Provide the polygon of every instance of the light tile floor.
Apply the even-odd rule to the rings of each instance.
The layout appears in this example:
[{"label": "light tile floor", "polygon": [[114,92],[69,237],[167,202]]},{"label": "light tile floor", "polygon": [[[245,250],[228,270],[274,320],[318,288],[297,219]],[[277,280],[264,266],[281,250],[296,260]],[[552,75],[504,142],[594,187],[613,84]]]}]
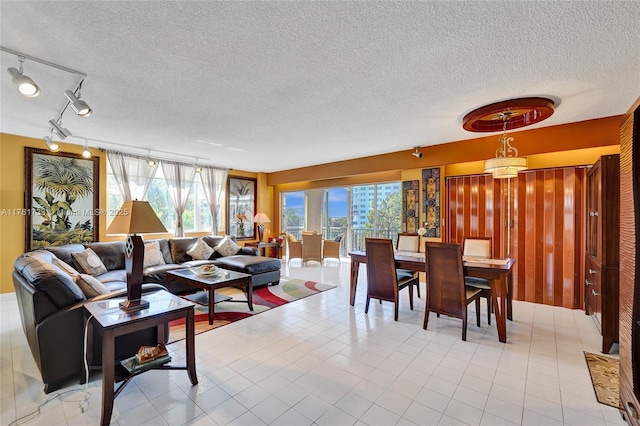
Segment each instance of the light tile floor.
[{"label": "light tile floor", "polygon": [[[428,331],[422,329],[424,306],[419,300],[412,313],[404,293],[398,322],[393,321],[393,305],[372,303],[368,315],[364,314],[366,272],[361,271],[355,307],[348,305],[349,262],[302,265],[294,262],[283,270],[283,275],[334,284],[339,287],[197,336],[196,344],[199,384],[192,387],[185,371],[150,371],[135,378],[116,400],[111,424],[118,425],[426,425],[625,425],[616,409],[597,403],[582,351],[599,352],[600,339],[592,320],[581,311],[515,301],[513,322],[508,323],[508,344],[498,343],[495,325],[488,327],[484,310],[481,329],[469,323],[467,343],[461,340],[460,320],[431,317]],[[39,415],[30,417],[29,425],[94,425],[99,423],[101,380],[94,374],[87,386],[73,385],[45,396],[39,374],[24,337],[14,296],[4,294],[0,301],[0,381],[1,393],[0,419],[3,426],[41,407]],[[184,344],[179,342],[169,346],[174,359],[184,357]],[[89,397],[83,413],[79,401]]]}]

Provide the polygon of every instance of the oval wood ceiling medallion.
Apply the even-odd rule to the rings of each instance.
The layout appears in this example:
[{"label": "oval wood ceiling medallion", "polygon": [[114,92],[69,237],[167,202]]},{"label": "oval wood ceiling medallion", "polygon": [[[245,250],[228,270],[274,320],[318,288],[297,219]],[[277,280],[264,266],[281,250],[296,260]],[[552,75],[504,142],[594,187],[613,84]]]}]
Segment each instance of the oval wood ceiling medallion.
[{"label": "oval wood ceiling medallion", "polygon": [[506,125],[506,130],[514,129],[534,124],[542,121],[551,116],[554,112],[554,103],[551,99],[539,97],[526,97],[498,102],[478,108],[466,114],[463,120],[463,128],[468,131],[475,132],[490,132],[503,131],[505,122],[504,116],[507,116]]}]

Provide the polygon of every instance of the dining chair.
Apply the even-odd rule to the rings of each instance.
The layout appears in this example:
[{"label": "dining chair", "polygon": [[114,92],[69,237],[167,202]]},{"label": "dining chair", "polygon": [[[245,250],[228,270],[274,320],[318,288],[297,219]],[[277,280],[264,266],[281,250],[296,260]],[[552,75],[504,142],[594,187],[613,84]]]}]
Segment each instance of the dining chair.
[{"label": "dining chair", "polygon": [[304,266],[309,261],[316,261],[322,263],[322,234],[302,234],[302,259]]},{"label": "dining chair", "polygon": [[415,233],[398,233],[398,237],[396,247],[397,251],[419,252],[420,248],[420,238],[419,234]]},{"label": "dining chair", "polygon": [[287,232],[287,264],[293,259],[303,259],[302,241],[297,240],[294,236]]},{"label": "dining chair", "polygon": [[[398,233],[396,248],[397,251],[415,252],[419,252],[420,248],[420,238],[419,234],[415,233]],[[413,271],[402,269],[398,269],[398,273],[415,276],[416,280],[417,297],[421,298],[420,290],[419,273]]]},{"label": "dining chair", "polygon": [[333,240],[323,240],[322,255],[323,263],[325,259],[337,259],[340,264],[341,260],[340,255],[340,250],[341,242],[345,234],[341,233],[340,235]]},{"label": "dining chair", "polygon": [[[463,239],[463,260],[471,258],[492,258],[492,237],[474,236],[475,237],[465,236]],[[483,278],[471,277],[465,276],[465,284],[481,289],[482,291],[481,297],[486,298],[487,308],[487,320],[489,325],[491,325],[491,315],[493,311],[492,306],[492,301],[491,282],[488,280]]]},{"label": "dining chair", "polygon": [[390,239],[366,238],[365,242],[367,262],[367,296],[365,309],[365,313],[368,314],[370,299],[373,298],[381,301],[389,301],[394,303],[394,320],[398,321],[399,305],[399,291],[406,287],[409,292],[409,297],[410,309],[413,310],[413,288],[417,280],[414,276],[401,275],[397,273],[395,264],[393,243]]},{"label": "dining chair", "polygon": [[476,301],[476,318],[477,326],[480,327],[479,299],[482,290],[465,285],[463,269],[462,248],[460,244],[425,242],[425,264],[426,280],[425,313],[423,329],[427,329],[429,313],[433,312],[451,317],[462,319],[462,340],[466,342],[467,322],[467,304]]}]

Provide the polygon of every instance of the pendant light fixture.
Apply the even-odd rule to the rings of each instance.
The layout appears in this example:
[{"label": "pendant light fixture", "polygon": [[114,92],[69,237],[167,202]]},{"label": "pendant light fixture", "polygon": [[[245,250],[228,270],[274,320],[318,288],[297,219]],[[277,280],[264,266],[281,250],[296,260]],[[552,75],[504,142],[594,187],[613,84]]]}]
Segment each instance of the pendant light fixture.
[{"label": "pendant light fixture", "polygon": [[17,87],[19,92],[26,97],[37,97],[40,93],[40,89],[38,85],[28,76],[24,75],[23,70],[23,65],[25,58],[22,56],[18,56],[19,61],[20,63],[19,70],[15,68],[11,67],[7,69],[8,73],[12,76],[12,80],[13,84]]},{"label": "pendant light fixture", "polygon": [[485,160],[484,165],[484,173],[492,173],[493,177],[498,179],[516,177],[519,171],[527,170],[527,159],[523,157],[518,157],[518,150],[510,144],[515,139],[512,137],[507,137],[507,123],[511,115],[509,111],[499,113],[499,118],[503,120],[503,134],[500,138],[500,145],[496,151],[496,157],[491,159]]},{"label": "pendant light fixture", "polygon": [[511,145],[515,138],[507,136],[507,130],[523,127],[537,123],[551,116],[554,111],[554,102],[549,98],[530,97],[509,100],[495,103],[476,109],[465,115],[463,122],[463,129],[474,132],[494,132],[499,130],[503,132],[500,138],[500,145],[496,151],[496,157],[484,161],[484,173],[492,173],[493,178],[499,179],[516,177],[519,171],[528,169],[526,157],[520,157],[517,149]]}]

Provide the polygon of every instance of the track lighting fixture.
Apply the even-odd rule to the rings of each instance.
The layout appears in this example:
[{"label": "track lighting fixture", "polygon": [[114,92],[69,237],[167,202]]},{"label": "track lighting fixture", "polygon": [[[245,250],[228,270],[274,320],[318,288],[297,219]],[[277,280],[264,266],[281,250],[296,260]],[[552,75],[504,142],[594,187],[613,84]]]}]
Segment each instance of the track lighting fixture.
[{"label": "track lighting fixture", "polygon": [[88,146],[88,142],[86,140],[82,152],[82,156],[85,158],[91,158],[92,154]]},{"label": "track lighting fixture", "polygon": [[49,150],[53,152],[57,152],[58,151],[60,147],[58,143],[52,140],[53,139],[49,136],[46,136],[43,138]]},{"label": "track lighting fixture", "polygon": [[49,122],[60,139],[63,140],[72,135],[70,131],[67,129],[62,127],[61,125],[62,124],[57,122],[52,119],[53,120],[49,120]]},{"label": "track lighting fixture", "polygon": [[413,156],[417,158],[422,158],[423,154],[420,152],[418,150],[419,147],[415,147],[415,152],[412,153]]},{"label": "track lighting fixture", "polygon": [[40,93],[40,89],[36,83],[29,77],[23,74],[23,63],[25,59],[23,56],[18,56],[20,64],[19,70],[15,68],[11,67],[7,69],[8,73],[12,76],[12,81],[16,86],[21,94],[26,97],[37,97]]},{"label": "track lighting fixture", "polygon": [[156,160],[149,158],[147,158],[147,163],[149,167],[153,167],[156,166],[157,162]]},{"label": "track lighting fixture", "polygon": [[64,93],[68,100],[71,107],[76,114],[81,117],[87,117],[92,114],[92,110],[89,106],[84,100],[80,99],[80,95],[81,83],[77,89],[78,97],[70,90],[66,90]]}]

